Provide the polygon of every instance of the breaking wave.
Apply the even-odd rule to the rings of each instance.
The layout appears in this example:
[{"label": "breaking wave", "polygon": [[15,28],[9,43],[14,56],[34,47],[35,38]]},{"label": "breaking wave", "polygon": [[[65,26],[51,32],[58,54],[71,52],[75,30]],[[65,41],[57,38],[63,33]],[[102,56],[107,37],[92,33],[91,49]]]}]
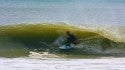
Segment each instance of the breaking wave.
[{"label": "breaking wave", "polygon": [[[86,25],[83,26],[85,27],[78,26],[74,26],[62,23],[55,24],[49,23],[44,23],[40,24],[24,24],[8,25],[0,26],[0,56],[3,57],[12,57],[25,56],[29,55],[31,51],[40,53],[42,52],[46,52],[60,56],[69,56],[73,57],[90,56],[88,55],[97,56],[124,56],[125,45],[124,36],[124,27],[118,28],[122,30],[117,32],[120,32],[120,34],[116,34],[111,31],[112,30],[107,28],[101,27],[97,27],[99,26],[94,27]],[[61,45],[61,40],[65,40],[66,36],[64,32],[69,31],[74,34],[77,38],[77,39],[81,40],[80,43],[81,44],[76,45],[76,48],[68,50],[61,50],[57,47],[60,45]]]}]

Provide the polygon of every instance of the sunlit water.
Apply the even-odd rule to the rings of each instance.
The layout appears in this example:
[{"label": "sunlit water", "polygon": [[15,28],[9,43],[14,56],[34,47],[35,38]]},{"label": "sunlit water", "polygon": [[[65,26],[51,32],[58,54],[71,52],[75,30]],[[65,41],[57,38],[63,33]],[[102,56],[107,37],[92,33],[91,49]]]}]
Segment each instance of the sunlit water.
[{"label": "sunlit water", "polygon": [[31,58],[27,57],[29,58],[0,58],[0,69],[3,70],[124,70],[125,68],[125,58],[114,58],[110,57],[106,58],[88,59],[66,59],[50,58]]}]

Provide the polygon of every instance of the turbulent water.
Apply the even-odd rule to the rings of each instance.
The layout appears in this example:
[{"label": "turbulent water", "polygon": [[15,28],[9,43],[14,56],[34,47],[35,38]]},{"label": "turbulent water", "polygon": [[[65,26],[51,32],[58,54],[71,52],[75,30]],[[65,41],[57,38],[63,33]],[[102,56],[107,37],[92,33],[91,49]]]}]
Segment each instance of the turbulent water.
[{"label": "turbulent water", "polygon": [[125,58],[113,58],[109,57],[111,58],[105,58],[89,59],[53,59],[49,58],[51,59],[41,58],[43,59],[39,58],[41,59],[31,58],[15,58],[11,59],[5,58],[0,58],[0,68],[4,70],[23,70],[21,69],[26,70],[50,70],[48,69],[55,70],[124,70],[125,68],[124,66],[125,62]]}]

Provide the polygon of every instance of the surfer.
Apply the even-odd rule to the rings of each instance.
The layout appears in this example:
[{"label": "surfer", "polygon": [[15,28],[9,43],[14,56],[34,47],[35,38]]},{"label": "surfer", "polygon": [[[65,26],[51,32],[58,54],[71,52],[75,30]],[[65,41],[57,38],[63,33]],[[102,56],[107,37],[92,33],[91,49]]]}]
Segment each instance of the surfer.
[{"label": "surfer", "polygon": [[66,33],[67,37],[66,46],[71,47],[70,44],[73,43],[71,44],[76,44],[75,41],[76,41],[76,37],[68,31]]},{"label": "surfer", "polygon": [[66,41],[63,41],[65,42],[61,44],[64,44],[58,47],[63,50],[69,49],[75,47],[73,46],[79,43],[74,35],[72,34],[68,31],[66,31],[66,35],[67,35]]}]

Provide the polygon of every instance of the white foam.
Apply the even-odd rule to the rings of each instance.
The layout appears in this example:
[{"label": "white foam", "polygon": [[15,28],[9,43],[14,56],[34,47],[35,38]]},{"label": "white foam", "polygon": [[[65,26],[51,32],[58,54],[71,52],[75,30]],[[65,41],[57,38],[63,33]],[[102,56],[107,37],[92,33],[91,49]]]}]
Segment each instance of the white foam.
[{"label": "white foam", "polygon": [[57,58],[58,56],[57,55],[46,52],[40,52],[42,53],[34,52],[31,51],[29,57],[32,58]]},{"label": "white foam", "polygon": [[36,59],[32,58],[12,58],[14,59],[10,58],[0,58],[0,69],[3,70],[124,70],[125,68],[124,63],[125,65],[125,58],[116,58],[108,57],[110,58],[106,58],[90,59],[40,59],[34,58]]}]

